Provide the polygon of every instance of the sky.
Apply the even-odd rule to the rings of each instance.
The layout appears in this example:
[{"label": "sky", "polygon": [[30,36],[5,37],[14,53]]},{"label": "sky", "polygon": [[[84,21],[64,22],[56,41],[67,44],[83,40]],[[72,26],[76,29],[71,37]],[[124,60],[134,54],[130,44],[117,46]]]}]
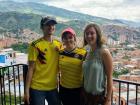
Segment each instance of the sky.
[{"label": "sky", "polygon": [[[110,19],[120,19],[129,20],[133,21],[140,22],[140,0],[12,0],[10,1],[31,2],[36,2],[45,4],[53,6],[70,10],[87,14],[95,16],[102,17]],[[4,1],[5,0],[0,0],[0,1]]]}]

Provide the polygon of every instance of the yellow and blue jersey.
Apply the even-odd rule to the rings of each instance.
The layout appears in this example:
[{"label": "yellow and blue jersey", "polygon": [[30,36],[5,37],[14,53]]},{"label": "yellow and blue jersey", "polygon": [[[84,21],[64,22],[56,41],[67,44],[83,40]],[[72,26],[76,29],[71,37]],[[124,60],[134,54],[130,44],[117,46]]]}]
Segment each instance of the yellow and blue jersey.
[{"label": "yellow and blue jersey", "polygon": [[57,77],[58,67],[59,53],[60,52],[56,51],[55,47],[56,47],[60,48],[61,47],[61,43],[59,41],[55,40],[52,41],[54,42],[49,42],[45,40],[42,38],[41,38],[37,40],[32,42],[29,47],[28,61],[34,61],[35,63],[35,68],[32,79],[31,84],[31,88],[41,90],[51,90],[56,88],[57,86]]}]

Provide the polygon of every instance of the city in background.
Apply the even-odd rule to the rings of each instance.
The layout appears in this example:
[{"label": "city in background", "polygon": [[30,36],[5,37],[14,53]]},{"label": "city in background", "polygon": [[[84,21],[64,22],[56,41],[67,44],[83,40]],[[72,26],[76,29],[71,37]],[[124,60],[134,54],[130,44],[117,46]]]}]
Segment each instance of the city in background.
[{"label": "city in background", "polygon": [[[95,23],[99,24],[102,30],[107,41],[107,45],[113,57],[113,78],[127,81],[131,81],[133,83],[140,84],[140,25],[140,21],[132,21],[133,18],[126,20],[126,18],[122,19],[116,18],[111,17],[111,19],[108,17],[96,16],[86,13],[82,13],[77,10],[76,12],[68,10],[67,9],[49,5],[51,4],[50,1],[48,6],[45,1],[45,3],[37,3],[33,1],[29,3],[25,2],[7,1],[9,0],[3,1],[0,0],[0,73],[1,77],[0,82],[0,89],[1,97],[0,95],[1,100],[5,98],[6,103],[1,105],[11,105],[18,104],[19,101],[23,102],[23,99],[18,97],[24,97],[24,82],[23,73],[24,65],[18,65],[19,64],[23,64],[27,65],[27,57],[28,47],[29,43],[38,38],[42,36],[40,28],[40,21],[43,16],[54,16],[58,20],[58,24],[56,26],[56,32],[54,36],[57,39],[61,41],[60,37],[63,29],[67,27],[72,27],[76,30],[77,36],[77,43],[80,48],[83,44],[83,30],[88,23]],[[120,85],[114,81],[113,90],[113,104],[118,105],[117,102],[119,101],[122,103],[119,105],[136,105],[136,99],[137,101],[137,105],[140,105],[140,89],[137,85],[131,84],[129,86],[129,94],[128,93],[128,84],[126,83]],[[129,11],[128,11],[130,15],[134,11]],[[15,99],[17,99],[18,103],[15,103]],[[140,3],[138,0],[137,5],[140,5]],[[19,66],[11,66],[13,65],[17,65]],[[5,92],[3,96],[3,91]],[[14,97],[16,93],[16,98]],[[127,98],[129,97],[129,101]],[[27,1],[29,0],[24,0]],[[111,14],[114,15],[116,14]]]}]

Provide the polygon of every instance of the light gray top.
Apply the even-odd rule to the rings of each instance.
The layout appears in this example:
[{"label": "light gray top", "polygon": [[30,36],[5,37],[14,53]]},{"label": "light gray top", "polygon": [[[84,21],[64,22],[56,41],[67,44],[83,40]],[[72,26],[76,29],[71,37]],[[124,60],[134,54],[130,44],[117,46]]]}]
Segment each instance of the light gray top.
[{"label": "light gray top", "polygon": [[87,55],[84,62],[83,61],[83,66],[84,82],[84,87],[86,91],[93,94],[93,95],[100,94],[105,90],[106,78],[106,76],[104,68],[103,61],[101,55],[101,50],[102,48],[99,49],[98,47],[94,52],[91,52],[91,50],[87,52]]}]

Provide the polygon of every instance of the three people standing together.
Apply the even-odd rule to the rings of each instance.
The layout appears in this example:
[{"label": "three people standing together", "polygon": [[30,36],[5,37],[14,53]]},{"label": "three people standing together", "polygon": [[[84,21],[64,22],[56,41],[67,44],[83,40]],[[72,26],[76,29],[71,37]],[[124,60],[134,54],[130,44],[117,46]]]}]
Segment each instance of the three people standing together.
[{"label": "three people standing together", "polygon": [[[111,105],[112,81],[112,58],[110,53],[108,49],[104,46],[104,42],[103,38],[102,33],[99,26],[95,24],[91,24],[87,25],[84,31],[84,48],[78,48],[76,40],[76,34],[73,29],[69,27],[63,30],[61,36],[62,44],[57,40],[53,39],[52,36],[55,31],[55,24],[57,24],[56,20],[51,17],[46,17],[41,19],[40,25],[44,36],[37,40],[32,42],[29,47],[29,58],[28,56],[29,66],[26,82],[25,97],[26,100],[29,105],[45,105],[45,98],[48,102],[48,105],[106,105]],[[59,97],[58,94],[57,85],[59,83]],[[60,72],[60,83],[57,78]]]}]

